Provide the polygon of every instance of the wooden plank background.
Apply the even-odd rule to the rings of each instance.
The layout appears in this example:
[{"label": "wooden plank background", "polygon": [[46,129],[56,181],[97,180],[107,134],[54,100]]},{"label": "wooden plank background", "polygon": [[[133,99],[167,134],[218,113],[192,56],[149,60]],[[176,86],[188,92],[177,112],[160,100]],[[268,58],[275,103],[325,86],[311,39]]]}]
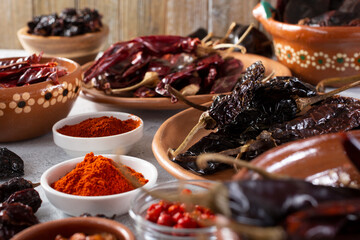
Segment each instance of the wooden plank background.
[{"label": "wooden plank background", "polygon": [[24,26],[34,16],[59,12],[68,7],[83,8],[87,7],[97,9],[103,16],[103,23],[109,25],[110,33],[106,47],[115,42],[128,40],[137,36],[161,34],[186,35],[201,27],[213,32],[217,36],[223,36],[231,22],[233,21],[243,24],[255,23],[257,25],[256,21],[252,16],[251,10],[260,0],[100,0],[0,0],[0,7],[3,11],[0,15],[0,48],[7,49],[22,49],[16,35],[17,30]]}]

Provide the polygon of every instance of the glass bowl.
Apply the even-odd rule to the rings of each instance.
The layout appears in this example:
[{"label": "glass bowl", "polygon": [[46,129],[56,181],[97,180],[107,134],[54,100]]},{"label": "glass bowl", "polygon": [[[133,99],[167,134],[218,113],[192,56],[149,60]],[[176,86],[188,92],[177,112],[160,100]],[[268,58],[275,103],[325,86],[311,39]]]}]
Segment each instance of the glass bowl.
[{"label": "glass bowl", "polygon": [[[206,239],[218,239],[217,234],[217,228],[214,226],[210,227],[187,229],[183,228],[179,229],[167,226],[159,225],[145,219],[147,209],[153,204],[159,202],[159,199],[152,197],[147,192],[141,191],[134,197],[129,213],[136,225],[136,230],[138,239],[147,240],[157,239],[158,240],[164,240],[166,239],[175,240]],[[176,193],[184,189],[188,189],[195,193],[207,191],[212,186],[217,183],[213,181],[199,180],[190,180],[186,181],[171,181],[158,184],[147,190],[152,191],[165,191],[167,194]]]}]

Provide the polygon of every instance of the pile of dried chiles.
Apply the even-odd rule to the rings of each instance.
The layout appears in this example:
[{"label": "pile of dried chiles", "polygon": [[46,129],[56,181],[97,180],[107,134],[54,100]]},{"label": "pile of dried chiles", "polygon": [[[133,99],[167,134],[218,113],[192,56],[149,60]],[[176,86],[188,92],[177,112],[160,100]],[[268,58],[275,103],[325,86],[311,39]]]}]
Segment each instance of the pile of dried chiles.
[{"label": "pile of dried chiles", "polygon": [[297,24],[313,26],[360,26],[360,1],[358,0],[285,0],[278,0],[276,8],[276,19],[280,21],[293,24]]},{"label": "pile of dried chiles", "polygon": [[34,213],[40,208],[42,201],[38,192],[34,188],[34,184],[31,182],[20,177],[24,175],[24,161],[15,153],[6,148],[0,148],[0,179],[2,180],[12,178],[0,185],[0,240],[5,240],[9,239],[14,235],[22,230],[39,222]]},{"label": "pile of dried chiles", "polygon": [[232,90],[241,74],[243,67],[242,62],[230,56],[226,57],[222,57],[219,52],[210,47],[205,47],[203,43],[197,38],[174,36],[147,36],[136,38],[126,42],[119,42],[114,44],[108,49],[104,53],[84,74],[84,82],[90,87],[94,87],[105,92],[106,94],[135,97],[158,97],[163,96],[167,97],[172,96],[167,87],[170,86],[185,95],[228,92]]},{"label": "pile of dried chiles", "polygon": [[46,81],[50,81],[54,84],[59,84],[58,79],[59,78],[67,74],[67,72],[65,68],[58,66],[58,62],[52,61],[45,63],[41,63],[42,54],[38,55],[34,54],[27,57],[9,60],[0,61],[0,88],[7,88],[28,85]]},{"label": "pile of dried chiles", "polygon": [[0,240],[8,240],[17,233],[27,228],[40,222],[34,213],[40,208],[42,201],[38,192],[34,189],[34,185],[29,181],[19,177],[15,177],[7,181],[0,185],[0,202],[1,200],[0,209]]},{"label": "pile of dried chiles", "polygon": [[[173,160],[184,168],[199,174],[211,174],[232,166],[216,162],[208,162],[207,167],[203,169],[197,168],[196,157],[203,153],[218,153],[229,156],[236,156],[240,159],[248,161],[253,159],[262,153],[272,148],[288,142],[323,134],[359,129],[360,125],[360,101],[351,97],[334,96],[330,93],[320,94],[312,85],[305,83],[294,77],[277,77],[270,79],[264,79],[265,68],[261,62],[256,62],[249,67],[230,95],[220,95],[216,97],[212,104],[201,116],[199,122],[195,127],[196,129],[203,128],[210,130],[216,130],[204,137],[185,151],[184,143],[176,150],[169,150]],[[183,141],[187,142],[194,136],[189,136]]]},{"label": "pile of dried chiles", "polygon": [[100,31],[102,24],[101,20],[102,16],[99,14],[97,10],[87,8],[83,9],[67,8],[59,14],[55,13],[48,15],[43,15],[34,17],[32,21],[28,22],[28,26],[29,28],[28,33],[36,35],[47,36],[64,36],[69,37],[83,34],[88,33]]}]

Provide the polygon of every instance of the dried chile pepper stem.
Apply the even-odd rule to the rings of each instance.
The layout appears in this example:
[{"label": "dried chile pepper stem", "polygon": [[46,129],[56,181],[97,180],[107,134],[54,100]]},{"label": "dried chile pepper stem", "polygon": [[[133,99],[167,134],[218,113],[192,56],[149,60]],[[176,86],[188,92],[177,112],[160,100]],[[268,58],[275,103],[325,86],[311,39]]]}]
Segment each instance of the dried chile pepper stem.
[{"label": "dried chile pepper stem", "polygon": [[218,44],[214,46],[213,45],[213,49],[229,48],[228,49],[227,51],[232,52],[234,48],[240,49],[241,53],[245,54],[246,52],[246,48],[244,46],[228,43],[224,43],[222,44]]},{"label": "dried chile pepper stem", "polygon": [[344,83],[344,84],[348,83],[352,83],[352,82],[360,80],[360,75],[356,75],[352,76],[339,78],[339,77],[332,78],[328,78],[321,81],[316,85],[316,88],[317,92],[321,92],[321,93],[325,92],[325,89],[327,85],[337,83]]},{"label": "dried chile pepper stem", "polygon": [[[250,32],[254,26],[252,22],[247,29],[242,35],[236,43],[235,45],[239,45],[245,38]],[[233,51],[233,48],[229,48],[227,51],[227,53],[229,53]],[[243,53],[247,53],[245,52],[247,51],[243,52]],[[246,51],[246,48],[245,49]]]},{"label": "dried chile pepper stem", "polygon": [[201,111],[207,111],[208,109],[207,107],[194,103],[189,100],[183,95],[178,91],[168,84],[166,87],[170,94],[174,96],[186,104],[192,107]]},{"label": "dried chile pepper stem", "polygon": [[219,40],[214,43],[215,44],[219,44],[224,43],[229,36],[236,26],[236,22],[232,22],[229,27],[225,35]]},{"label": "dried chile pepper stem", "polygon": [[354,82],[339,88],[334,90],[327,93],[308,98],[299,98],[295,100],[297,104],[298,110],[300,112],[307,107],[325,99],[341,92],[356,86],[360,85],[360,81],[355,81],[357,82]]},{"label": "dried chile pepper stem", "polygon": [[183,141],[179,146],[178,148],[174,150],[169,148],[168,150],[168,154],[171,159],[175,157],[185,149],[188,144],[193,138],[197,132],[201,129],[205,128],[205,126],[213,124],[216,124],[213,118],[210,117],[208,112],[204,112],[200,117],[198,122],[192,129]]},{"label": "dried chile pepper stem", "polygon": [[240,159],[235,158],[225,155],[217,153],[206,153],[198,156],[196,162],[199,168],[206,168],[209,161],[215,161],[237,166],[239,167],[243,167],[251,170],[257,173],[263,177],[267,179],[289,179],[289,177],[284,175],[280,175],[268,172],[265,170],[256,166],[255,166],[248,162]]},{"label": "dried chile pepper stem", "polygon": [[142,86],[147,85],[156,86],[156,84],[160,81],[157,73],[155,72],[147,72],[144,77],[142,81],[134,85],[127,87],[123,88],[119,88],[115,89],[110,88],[111,93],[117,93],[131,91],[136,89]]},{"label": "dried chile pepper stem", "polygon": [[209,32],[201,41],[203,45],[204,44],[213,36],[213,32]]},{"label": "dried chile pepper stem", "polygon": [[40,186],[40,183],[32,183],[32,187],[34,188]]}]

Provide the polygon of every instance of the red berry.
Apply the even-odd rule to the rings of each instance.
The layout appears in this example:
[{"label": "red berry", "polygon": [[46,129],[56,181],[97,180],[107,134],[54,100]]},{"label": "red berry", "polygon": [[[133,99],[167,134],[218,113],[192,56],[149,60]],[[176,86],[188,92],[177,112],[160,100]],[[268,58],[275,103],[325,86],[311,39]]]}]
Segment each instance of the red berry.
[{"label": "red berry", "polygon": [[187,189],[183,189],[181,192],[181,194],[185,195],[189,195],[193,192],[191,190]]},{"label": "red berry", "polygon": [[157,222],[158,219],[160,215],[163,210],[162,206],[161,206],[157,204],[153,204],[152,207],[151,205],[147,211],[146,219],[152,222]]},{"label": "red berry", "polygon": [[172,217],[175,223],[177,223],[179,219],[183,218],[183,216],[184,216],[182,212],[179,212],[175,213]]},{"label": "red berry", "polygon": [[198,226],[197,222],[190,217],[188,216],[184,216],[184,217],[179,219],[177,223],[174,227],[177,228],[197,228]]},{"label": "red berry", "polygon": [[159,217],[157,221],[157,224],[162,225],[168,226],[172,226],[176,223],[173,220],[172,216],[170,214],[163,212],[162,212]]},{"label": "red berry", "polygon": [[179,204],[175,204],[171,205],[168,209],[168,213],[172,215],[173,215],[179,212],[182,212],[182,209],[181,209]]}]

